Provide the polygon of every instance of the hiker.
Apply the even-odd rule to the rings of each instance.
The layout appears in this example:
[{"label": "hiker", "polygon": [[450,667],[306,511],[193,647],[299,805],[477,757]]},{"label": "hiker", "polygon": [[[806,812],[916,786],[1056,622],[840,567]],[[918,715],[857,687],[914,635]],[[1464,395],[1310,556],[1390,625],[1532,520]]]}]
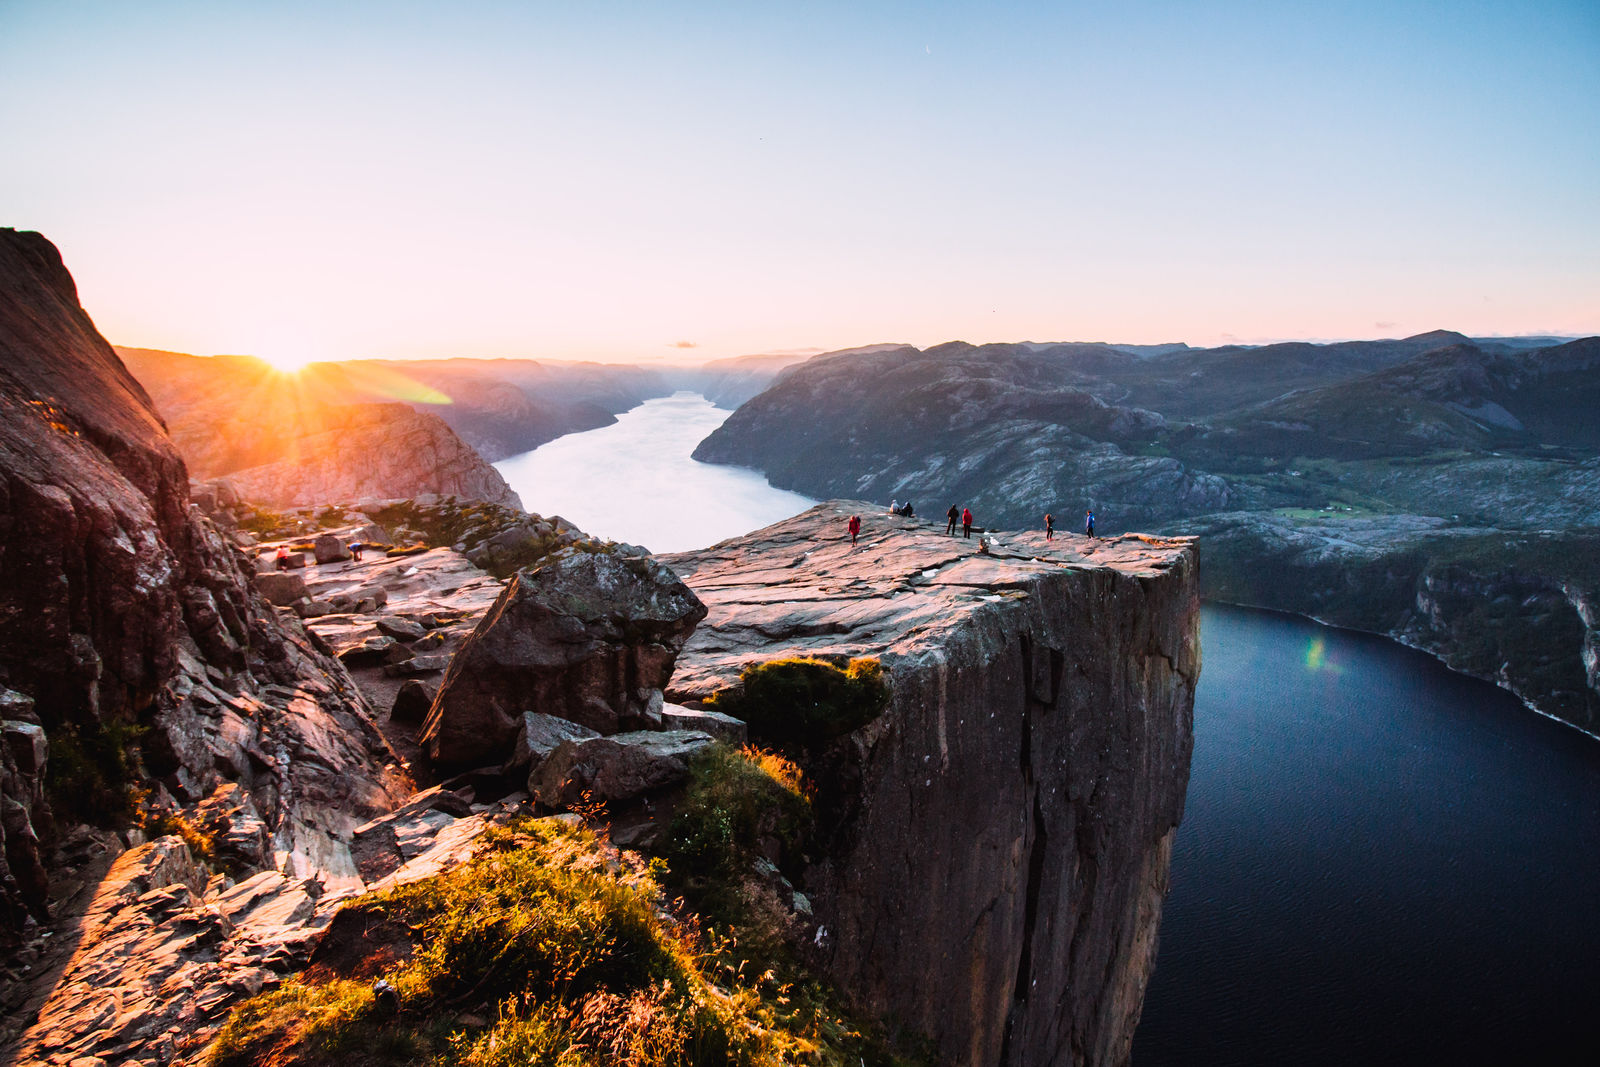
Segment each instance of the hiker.
[{"label": "hiker", "polygon": [[1090,510],[1086,512],[1085,527],[1085,536],[1091,539],[1095,537],[1095,521],[1093,512]]},{"label": "hiker", "polygon": [[912,503],[908,500],[903,507],[902,511],[902,515],[907,518],[914,517],[915,513]]},{"label": "hiker", "polygon": [[891,515],[898,515],[900,512],[900,506],[897,499],[892,499],[889,511]]},{"label": "hiker", "polygon": [[947,512],[947,535],[954,536],[956,527],[959,517],[959,512],[957,506],[952,503]]},{"label": "hiker", "polygon": [[362,557],[363,543],[359,541],[353,541],[349,543],[348,548],[354,561],[361,561]]},{"label": "hiker", "polygon": [[1053,540],[1053,515],[1047,512],[1044,516],[1044,520],[1046,536],[1047,541]]},{"label": "hiker", "polygon": [[289,569],[289,554],[286,546],[280,545],[277,550],[276,555],[276,568],[281,571]]},{"label": "hiker", "polygon": [[849,520],[847,525],[847,529],[850,535],[852,547],[857,543],[857,538],[861,528],[861,521],[859,515],[852,515]]},{"label": "hiker", "polygon": [[963,537],[970,539],[973,517],[970,508],[963,508],[962,513],[963,533]]}]

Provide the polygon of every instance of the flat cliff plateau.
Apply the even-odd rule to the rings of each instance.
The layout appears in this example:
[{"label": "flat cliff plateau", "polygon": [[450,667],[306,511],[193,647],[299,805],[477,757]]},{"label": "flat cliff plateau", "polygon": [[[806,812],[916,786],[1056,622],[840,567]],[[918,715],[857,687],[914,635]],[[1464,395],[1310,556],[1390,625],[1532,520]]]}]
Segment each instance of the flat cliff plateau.
[{"label": "flat cliff plateau", "polygon": [[952,344],[817,358],[788,369],[699,445],[694,458],[761,469],[775,485],[818,496],[843,495],[914,501],[924,513],[970,505],[979,523],[1036,527],[1052,512],[1060,529],[1080,529],[1084,510],[1094,508],[1101,533],[1133,528],[1205,538],[1207,597],[1289,611],[1396,638],[1436,654],[1451,666],[1507,687],[1531,707],[1593,734],[1600,733],[1600,689],[1594,607],[1600,597],[1593,545],[1600,536],[1600,339],[1476,339],[1439,330],[1405,339],[1148,351],[1084,344]]},{"label": "flat cliff plateau", "polygon": [[[814,944],[839,985],[874,1013],[929,1039],[941,1062],[982,1065],[1124,1063],[1155,954],[1173,835],[1182,815],[1192,747],[1192,699],[1200,668],[1196,550],[1183,538],[996,535],[985,554],[979,540],[945,536],[943,525],[890,516],[863,502],[830,501],[779,524],[706,550],[662,556],[708,606],[709,615],[684,646],[667,697],[690,704],[734,684],[746,664],[791,656],[878,657],[890,676],[893,696],[885,714],[849,736],[832,755],[833,780],[823,789],[827,845],[801,882],[817,914]],[[864,518],[860,542],[853,546],[844,525],[852,513]]]}]

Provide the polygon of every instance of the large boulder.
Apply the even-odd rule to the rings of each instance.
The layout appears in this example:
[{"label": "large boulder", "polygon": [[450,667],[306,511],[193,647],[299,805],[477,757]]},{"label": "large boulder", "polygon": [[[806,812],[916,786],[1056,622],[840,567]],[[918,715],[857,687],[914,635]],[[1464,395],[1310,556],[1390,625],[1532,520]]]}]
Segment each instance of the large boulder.
[{"label": "large boulder", "polygon": [[413,641],[425,636],[426,629],[418,623],[411,620],[397,616],[383,616],[375,619],[375,626],[381,633],[397,640]]},{"label": "large boulder", "polygon": [[605,735],[647,724],[684,643],[707,609],[670,569],[650,558],[568,548],[548,558],[537,567],[517,573],[451,663],[419,740],[428,756],[440,767],[469,767],[505,761],[522,722],[522,711],[531,709],[575,722]]},{"label": "large boulder", "polygon": [[412,678],[403,683],[397,693],[390,712],[391,721],[406,724],[419,724],[423,722],[436,695],[436,690],[420,680]]},{"label": "large boulder", "polygon": [[670,703],[665,705],[662,712],[664,728],[670,730],[690,730],[706,733],[728,744],[737,746],[744,745],[748,739],[748,728],[745,722],[732,716],[715,711],[692,709]]},{"label": "large boulder", "polygon": [[534,772],[564,741],[585,739],[601,736],[594,731],[575,723],[549,715],[530,711],[522,714],[522,722],[513,745],[511,753],[502,770],[509,775],[517,771]]},{"label": "large boulder", "polygon": [[305,581],[301,576],[285,573],[269,572],[255,575],[256,588],[268,602],[278,606],[289,606],[301,600],[308,598],[309,594]]},{"label": "large boulder", "polygon": [[548,807],[563,808],[597,801],[616,804],[683,781],[688,777],[690,759],[714,743],[710,735],[692,731],[639,731],[603,737],[583,738],[564,741],[529,775],[529,793]]},{"label": "large boulder", "polygon": [[322,534],[317,537],[313,543],[313,550],[316,561],[320,565],[350,560],[351,556],[343,541],[338,537],[332,534]]}]

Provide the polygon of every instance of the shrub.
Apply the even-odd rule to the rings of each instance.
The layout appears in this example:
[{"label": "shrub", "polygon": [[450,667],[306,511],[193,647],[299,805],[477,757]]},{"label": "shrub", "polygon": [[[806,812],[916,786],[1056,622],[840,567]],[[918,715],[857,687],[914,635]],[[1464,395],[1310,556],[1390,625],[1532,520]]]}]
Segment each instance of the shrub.
[{"label": "shrub", "polygon": [[210,870],[214,870],[220,865],[216,852],[216,836],[214,832],[209,833],[198,823],[183,814],[164,809],[149,808],[140,812],[137,821],[148,839],[171,835],[179,836],[188,847],[193,858]]},{"label": "shrub", "polygon": [[852,659],[843,667],[822,659],[796,658],[771,661],[745,668],[740,677],[740,688],[718,692],[707,704],[746,722],[752,737],[784,746],[812,747],[844,735],[877,717],[888,703],[890,692],[880,664],[875,659]]},{"label": "shrub", "polygon": [[718,744],[692,762],[689,785],[671,829],[670,841],[664,851],[676,870],[685,874],[729,873],[748,867],[753,856],[764,855],[776,861],[797,858],[811,823],[810,803],[803,793],[800,768],[781,756],[751,748],[737,750]]},{"label": "shrub", "polygon": [[81,821],[103,826],[125,826],[135,813],[136,801],[132,787],[136,763],[135,748],[145,729],[129,722],[114,721],[86,724],[62,723],[48,728],[50,750],[45,777],[47,796],[54,815],[64,823]]}]

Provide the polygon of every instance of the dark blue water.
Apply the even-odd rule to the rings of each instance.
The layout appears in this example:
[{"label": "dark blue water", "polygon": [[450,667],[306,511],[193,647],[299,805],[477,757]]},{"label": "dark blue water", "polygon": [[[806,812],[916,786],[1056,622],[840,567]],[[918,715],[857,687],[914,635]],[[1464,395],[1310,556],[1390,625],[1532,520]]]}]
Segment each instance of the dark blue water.
[{"label": "dark blue water", "polygon": [[1507,694],[1385,640],[1269,613],[1208,605],[1202,618],[1204,665],[1195,708],[1195,750],[1185,818],[1178,835],[1157,963],[1133,1049],[1134,1066],[1248,1064],[1600,1064],[1600,743],[1527,711]]}]

